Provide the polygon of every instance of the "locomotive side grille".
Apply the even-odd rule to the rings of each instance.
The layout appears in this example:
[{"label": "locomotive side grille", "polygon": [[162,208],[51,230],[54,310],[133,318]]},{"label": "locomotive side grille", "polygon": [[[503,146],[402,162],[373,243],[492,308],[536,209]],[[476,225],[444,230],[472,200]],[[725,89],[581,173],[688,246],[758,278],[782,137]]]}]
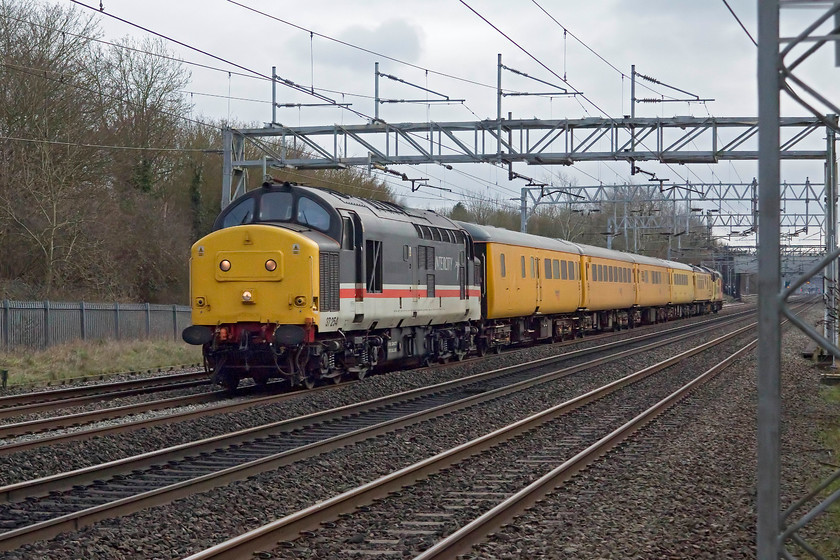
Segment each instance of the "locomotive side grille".
[{"label": "locomotive side grille", "polygon": [[340,302],[339,281],[339,253],[320,252],[320,311],[338,311]]}]

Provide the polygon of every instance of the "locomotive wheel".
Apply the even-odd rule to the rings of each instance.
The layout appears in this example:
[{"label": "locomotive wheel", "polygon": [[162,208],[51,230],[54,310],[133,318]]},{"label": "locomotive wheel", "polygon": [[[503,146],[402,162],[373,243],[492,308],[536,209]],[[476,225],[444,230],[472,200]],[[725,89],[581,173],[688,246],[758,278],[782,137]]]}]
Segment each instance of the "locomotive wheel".
[{"label": "locomotive wheel", "polygon": [[314,376],[310,375],[305,375],[303,379],[303,383],[306,389],[310,390],[314,388],[317,384],[317,380]]},{"label": "locomotive wheel", "polygon": [[501,354],[502,350],[502,346],[501,345],[497,345],[493,347],[493,350],[494,354],[498,355]]},{"label": "locomotive wheel", "polygon": [[223,374],[223,379],[221,385],[225,389],[231,393],[235,392],[240,383],[240,379],[230,374]]},{"label": "locomotive wheel", "polygon": [[361,368],[356,374],[357,379],[360,380],[364,379],[368,372],[369,371],[365,368]]},{"label": "locomotive wheel", "polygon": [[487,343],[482,341],[478,341],[476,345],[476,350],[479,357],[483,357],[487,355],[488,351]]},{"label": "locomotive wheel", "polygon": [[269,379],[268,375],[254,375],[253,380],[255,384],[258,388],[263,389],[268,385]]}]

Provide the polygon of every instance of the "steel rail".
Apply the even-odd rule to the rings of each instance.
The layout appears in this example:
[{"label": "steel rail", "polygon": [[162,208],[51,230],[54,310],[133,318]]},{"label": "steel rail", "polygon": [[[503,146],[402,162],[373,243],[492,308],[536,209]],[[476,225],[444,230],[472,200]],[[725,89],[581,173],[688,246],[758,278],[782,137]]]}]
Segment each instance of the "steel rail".
[{"label": "steel rail", "polygon": [[[534,429],[545,423],[584,405],[604,397],[624,387],[670,367],[686,359],[739,336],[756,327],[754,323],[612,382],[606,385],[429,458],[304,509],[190,556],[183,560],[235,560],[253,557],[254,551],[266,548],[274,548],[279,541],[295,540],[302,531],[313,531],[325,522],[333,520],[341,514],[349,513],[361,505],[386,497],[391,492],[399,490],[443,469]],[[456,553],[446,553],[435,558],[454,558]],[[581,465],[577,456],[563,465],[574,461],[574,465]]]},{"label": "steel rail", "polygon": [[[235,404],[224,404],[199,410],[187,411],[146,419],[122,423],[118,425],[99,427],[21,441],[0,446],[0,456],[42,446],[81,440],[117,433],[122,433],[175,421],[183,421],[220,413],[234,412],[256,406],[281,402],[289,397],[273,395]],[[592,347],[593,352],[667,335],[681,330],[697,328],[704,329],[711,324],[715,329],[754,313],[754,309],[732,313],[722,318],[711,319],[617,341],[603,345]],[[588,348],[563,354],[554,359],[562,360],[584,356]],[[567,342],[571,344],[581,342],[577,339]],[[329,388],[321,387],[314,390],[327,390]],[[3,427],[0,427],[0,438],[2,434]],[[157,401],[153,401],[150,405],[154,406]]]},{"label": "steel rail", "polygon": [[127,380],[110,383],[103,383],[24,393],[9,395],[0,397],[0,409],[10,406],[15,406],[48,400],[54,400],[53,397],[64,398],[69,398],[87,395],[100,392],[104,389],[116,391],[145,386],[151,384],[159,384],[169,382],[179,382],[192,379],[203,374],[203,370],[136,379]]},{"label": "steel rail", "polygon": [[[449,414],[461,409],[569,375],[657,347],[672,343],[670,339],[560,370],[438,406],[273,455],[258,459],[190,480],[174,484],[0,534],[0,550],[9,550],[33,541],[53,536],[63,531],[74,530],[99,520],[115,517],[207,490],[339,448],[397,430],[413,424]],[[264,426],[196,442],[74,471],[0,488],[0,498],[4,502],[15,501],[32,495],[66,488],[71,485],[84,483],[129,470],[158,464],[175,456],[181,457],[234,444],[236,438],[246,437],[251,440],[268,431]],[[404,400],[417,398],[427,388],[407,392],[341,408],[272,424],[271,429],[276,432],[280,427],[289,430],[326,421],[326,416],[360,414],[371,408],[381,408],[382,403],[391,401],[398,397]],[[588,394],[566,403],[567,411],[585,404],[596,397]],[[735,331],[731,338],[756,326],[752,323]],[[462,384],[462,379],[437,385],[438,387]],[[491,373],[520,369],[524,366],[520,365],[501,369]],[[544,358],[530,363],[545,363],[552,358]],[[488,374],[478,374],[472,378],[484,377]],[[696,336],[695,332],[680,337]],[[701,352],[708,343],[693,353]]]},{"label": "steel rail", "polygon": [[96,410],[9,424],[0,424],[0,439],[18,435],[31,434],[45,431],[77,426],[84,424],[169,408],[202,404],[230,397],[225,391],[215,391],[192,395],[175,397]]},{"label": "steel rail", "polygon": [[[151,418],[140,419],[109,426],[102,426],[28,440],[0,445],[0,456],[5,455],[43,446],[82,440],[88,440],[93,437],[122,433],[174,422],[182,422],[215,414],[236,412],[257,406],[280,403],[293,397],[299,396],[300,392],[289,392],[276,395],[265,396],[237,402],[225,401],[219,404],[199,409],[178,412]],[[179,397],[130,406],[146,406],[146,410],[151,410],[160,403],[171,402]],[[310,393],[332,389],[332,386],[325,386],[306,391]],[[192,404],[188,401],[193,397],[180,397],[180,403],[174,404]],[[5,426],[0,426],[1,434]],[[93,412],[84,414],[97,414]]]},{"label": "steel rail", "polygon": [[735,360],[754,348],[757,344],[757,338],[667,397],[590,446],[493,508],[417,556],[413,560],[440,560],[453,558],[465,552],[492,532],[512,520],[563,483],[639,431],[697,388],[711,379],[726,368]]},{"label": "steel rail", "polygon": [[[204,372],[196,372],[187,375],[200,378],[192,381],[178,381],[170,383],[147,384],[136,388],[120,389],[116,391],[90,390],[85,395],[21,404],[0,408],[0,419],[32,413],[99,402],[103,399],[113,399],[150,393],[188,388],[209,384],[209,377]],[[26,397],[37,395],[47,396],[59,391],[49,391],[41,393],[27,393]],[[113,389],[112,384],[98,386]],[[17,396],[13,395],[5,398],[12,399]]]}]

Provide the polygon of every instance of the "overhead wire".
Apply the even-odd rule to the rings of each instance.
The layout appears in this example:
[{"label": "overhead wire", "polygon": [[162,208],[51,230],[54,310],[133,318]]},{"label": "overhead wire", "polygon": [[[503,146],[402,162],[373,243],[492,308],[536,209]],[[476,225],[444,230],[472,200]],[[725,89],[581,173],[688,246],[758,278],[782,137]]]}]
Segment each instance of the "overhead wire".
[{"label": "overhead wire", "polygon": [[[579,103],[586,114],[590,113],[580,101],[579,97],[585,100],[609,119],[615,122],[615,119],[606,111],[566,80],[540,60],[511,37],[494,24],[483,15],[473,8],[464,0],[458,0],[477,16],[538,64],[564,83],[576,94],[572,97]],[[605,163],[608,168],[612,170],[610,166]],[[620,176],[614,169],[613,172]]]},{"label": "overhead wire", "polygon": [[28,143],[36,143],[53,145],[112,150],[126,150],[164,152],[197,153],[208,153],[221,154],[221,150],[217,149],[185,148],[137,147],[139,146],[109,145],[93,144],[53,140],[26,138],[0,135],[0,140],[13,141]]},{"label": "overhead wire", "polygon": [[297,91],[313,96],[327,103],[333,104],[342,109],[353,113],[367,120],[373,118],[347,106],[341,106],[334,100],[326,96],[320,94],[290,80],[282,78],[277,80],[262,73],[204,50],[150,29],[110,13],[99,10],[78,0],[69,0],[73,3],[88,9],[104,14],[111,18],[186,48],[249,73],[262,77],[270,81],[274,81]]},{"label": "overhead wire", "polygon": [[[245,74],[238,72],[235,74],[259,78],[266,80],[272,81],[272,78],[257,71],[238,64],[173,38],[167,36],[115,15],[105,12],[100,12],[112,18],[179,45],[194,51],[245,71]],[[427,72],[450,78],[488,87],[495,87],[465,79],[449,74],[428,69],[391,57],[365,49],[357,46],[310,30],[232,0],[228,0],[229,2],[269,18],[308,32],[312,35],[316,34],[321,37],[332,40],[350,47],[359,49],[392,60],[396,62],[427,71]],[[304,93],[316,96],[320,99],[335,104],[335,102],[316,93],[317,90],[344,94],[346,93],[333,90],[327,90],[319,88],[306,88],[287,80],[281,80],[280,83]],[[360,112],[346,107],[342,107],[366,119],[370,119],[371,117]],[[96,9],[78,0],[72,0],[70,1],[88,9],[94,10]],[[231,73],[234,72],[222,69],[196,63],[194,64],[210,69]],[[555,76],[562,79],[555,72]],[[594,106],[598,106],[597,105],[588,100]],[[229,98],[232,96],[219,96]],[[586,112],[585,107],[581,104],[581,105]],[[109,43],[115,46],[120,45]],[[475,114],[471,109],[471,113]]]},{"label": "overhead wire", "polygon": [[[625,73],[610,62],[573,33],[566,27],[562,24],[550,13],[541,5],[536,0],[532,0],[533,4],[539,8],[542,12],[564,31],[564,37],[567,34],[573,38],[585,48],[608,66],[618,73],[619,73],[622,79],[629,78]],[[657,90],[648,86],[643,83],[639,83],[639,86],[644,88],[650,91],[662,95]]]},{"label": "overhead wire", "polygon": [[[428,69],[354,45],[307,29],[287,21],[265,13],[238,2],[232,0],[228,0],[229,2],[269,18],[305,31],[309,32],[311,37],[316,34],[320,37],[337,42],[344,45],[377,55],[390,60],[442,76],[486,87],[496,88],[491,86],[449,74]],[[254,77],[266,80],[273,81],[272,78],[256,71],[182,42],[162,34],[155,32],[144,27],[106,12],[106,14],[110,17],[167,40],[171,41],[184,47],[195,51],[240,69],[245,70],[245,74],[237,72],[236,74],[250,77]],[[313,95],[326,102],[337,105],[335,101],[320,95],[315,91],[325,91],[333,93],[340,93],[343,95],[347,92],[342,92],[320,88],[307,88],[288,80],[281,80],[280,83],[286,86],[306,94]],[[461,0],[462,5],[463,4],[493,27],[547,70],[574,90],[577,91],[574,87],[540,61],[529,52],[514,41],[472,8],[465,2]],[[595,52],[578,38],[572,34],[572,36],[614,69],[621,72]],[[583,98],[601,112],[609,117],[608,113],[604,111],[596,104],[585,96],[581,94]],[[370,120],[370,116],[346,107],[342,107],[357,115]],[[538,4],[534,1],[537,6],[566,31],[568,30],[564,27]],[[227,71],[222,69],[212,67],[198,63],[189,63],[198,66],[220,71]],[[95,10],[96,9],[77,0],[70,0],[73,2],[89,9]],[[598,179],[582,170],[577,170],[596,180]],[[584,111],[588,114],[585,106],[578,100]],[[476,114],[471,110],[465,106],[474,116]],[[358,95],[361,97],[370,97],[368,96]],[[214,96],[214,94],[205,94],[207,95]],[[357,95],[348,93],[347,95]]]},{"label": "overhead wire", "polygon": [[320,33],[262,11],[235,0],[226,0],[230,3],[238,6],[252,12],[281,23],[327,40],[401,64],[436,75],[482,87],[496,89],[495,85],[486,84],[444,72],[434,70],[393,57]]},{"label": "overhead wire", "polygon": [[[66,80],[64,74],[51,69],[43,68],[36,68],[19,65],[0,60],[0,65],[32,76],[49,80],[67,85],[71,87],[97,95],[101,95],[114,100],[131,105],[136,105],[133,101],[125,99],[124,97],[113,95],[70,81]],[[179,114],[163,110],[159,110],[161,114],[183,120],[197,125],[204,126],[218,130],[222,130],[222,127]],[[50,75],[58,75],[54,78]]]},{"label": "overhead wire", "polygon": [[[261,73],[198,48],[163,34],[156,32],[145,27],[110,13],[102,12],[112,18],[137,28],[141,30],[184,47],[195,51],[250,73],[257,77],[261,77],[265,79],[272,80],[273,79]],[[312,95],[320,99],[336,105],[336,102],[309,89],[288,80],[280,80],[281,83],[306,94]],[[340,107],[366,119],[371,120],[370,116],[345,106],[338,106]],[[86,8],[94,10],[96,9],[78,0],[69,0],[72,2]],[[230,94],[226,97],[230,100]]]},{"label": "overhead wire", "polygon": [[[53,31],[58,31],[72,37],[83,39],[104,45],[179,63],[194,67],[223,73],[234,76],[270,82],[271,77],[222,68],[147,50],[124,44],[75,33],[44,25],[34,21],[5,14],[0,14],[4,18]],[[315,87],[314,91],[343,95],[365,99],[373,99],[376,97],[372,95]],[[184,90],[186,93],[226,98],[227,96],[219,94],[202,93]],[[232,97],[233,100],[252,101],[266,103],[271,101]]]},{"label": "overhead wire", "polygon": [[723,0],[723,2],[726,7],[748,37],[757,48],[758,46],[757,41],[753,37],[739,17],[730,5],[727,0]]},{"label": "overhead wire", "polygon": [[[547,70],[558,79],[562,79],[557,73],[552,70],[545,64],[528,51],[472,7],[463,0],[458,0],[477,16],[534,60],[541,66]],[[564,80],[565,83],[576,92],[578,92],[580,97],[584,99],[609,119],[615,123],[619,122],[618,121],[585,95],[581,93],[569,83]],[[670,164],[666,163],[665,166],[678,177],[682,178],[680,173],[675,170]],[[644,147],[646,147],[643,141],[639,143]],[[605,163],[610,170],[609,165]],[[577,99],[577,95],[574,97]]]}]

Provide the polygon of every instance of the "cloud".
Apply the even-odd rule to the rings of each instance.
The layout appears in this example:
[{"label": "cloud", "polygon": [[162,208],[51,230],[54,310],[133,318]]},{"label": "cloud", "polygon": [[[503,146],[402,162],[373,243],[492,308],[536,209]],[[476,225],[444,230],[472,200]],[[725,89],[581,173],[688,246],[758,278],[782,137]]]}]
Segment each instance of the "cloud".
[{"label": "cloud", "polygon": [[[409,62],[418,62],[422,50],[423,32],[417,25],[398,19],[391,19],[374,26],[353,25],[338,33],[330,34],[334,38],[349,44],[357,46],[372,52],[386,54],[390,57]],[[373,62],[385,60],[383,56],[377,55],[326,39],[315,37],[310,49],[310,42],[297,39],[287,45],[289,54],[307,60],[314,56],[315,64],[321,69],[371,73],[373,69]]]}]

